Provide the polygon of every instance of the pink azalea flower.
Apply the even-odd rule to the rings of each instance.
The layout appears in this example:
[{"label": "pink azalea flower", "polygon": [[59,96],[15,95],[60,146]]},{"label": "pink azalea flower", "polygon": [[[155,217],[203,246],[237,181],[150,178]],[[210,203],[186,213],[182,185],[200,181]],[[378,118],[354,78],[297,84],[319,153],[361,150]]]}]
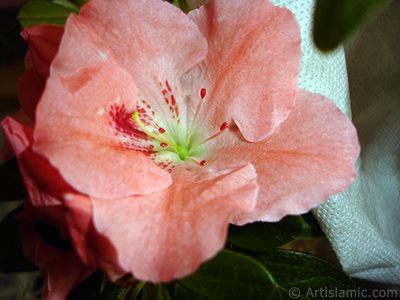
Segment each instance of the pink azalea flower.
[{"label": "pink azalea flower", "polygon": [[[61,201],[65,212],[65,224],[58,225],[67,232],[79,257],[89,268],[102,268],[113,281],[129,273],[141,280],[164,282],[185,276],[195,271],[201,263],[212,257],[224,246],[229,224],[244,224],[256,221],[276,221],[288,214],[300,214],[323,202],[330,196],[348,187],[356,176],[354,162],[360,151],[354,127],[333,103],[322,96],[298,89],[297,82],[301,58],[299,29],[295,18],[288,10],[274,6],[267,1],[216,0],[186,15],[168,3],[157,0],[93,0],[82,8],[79,16],[71,16],[68,20],[59,50],[51,66],[49,78],[36,110],[35,126],[33,131],[9,117],[2,123],[12,144],[19,139],[29,141],[23,153],[29,153],[29,159],[19,159],[19,163],[33,172],[24,172],[25,181],[36,193],[30,193],[30,200],[35,207],[51,206],[54,200]],[[35,164],[49,171],[35,175]]]},{"label": "pink azalea flower", "polygon": [[22,31],[21,35],[29,47],[29,51],[25,59],[26,72],[20,78],[17,85],[21,108],[32,120],[34,119],[35,109],[38,101],[44,88],[45,83],[50,73],[50,65],[56,54],[64,31],[63,27],[44,25],[38,25],[26,29]]},{"label": "pink azalea flower", "polygon": [[43,299],[52,300],[61,300],[66,299],[70,292],[82,281],[92,274],[94,270],[87,267],[75,253],[58,249],[49,245],[39,238],[34,229],[34,224],[41,220],[60,228],[62,237],[69,238],[66,228],[64,208],[60,200],[67,186],[54,169],[42,158],[33,153],[29,147],[32,143],[32,129],[24,125],[17,123],[13,118],[6,118],[2,123],[5,135],[11,143],[19,163],[21,172],[24,178],[30,201],[25,202],[24,211],[18,217],[18,227],[25,255],[40,268],[40,273],[46,281],[46,286],[42,293]]},{"label": "pink azalea flower", "polygon": [[[32,127],[34,123],[34,118],[36,106],[43,91],[45,83],[50,71],[50,65],[56,54],[64,31],[63,27],[44,25],[38,25],[23,30],[21,34],[25,41],[29,47],[29,51],[26,56],[25,61],[26,72],[19,78],[17,85],[17,89],[20,101],[21,109],[13,117],[21,123]],[[4,162],[12,157],[12,150],[10,144],[6,141],[2,149],[2,158]]]},{"label": "pink azalea flower", "polygon": [[[40,220],[40,214],[34,209],[25,207],[25,211],[19,215],[19,231],[23,245],[24,253],[28,258],[40,268],[40,273],[46,281],[46,285],[42,293],[43,299],[54,300],[62,300],[66,298],[75,287],[93,273],[93,270],[87,268],[79,258],[72,252],[61,250],[49,245],[39,238],[34,230],[35,223]],[[54,216],[55,209],[51,210]]]}]

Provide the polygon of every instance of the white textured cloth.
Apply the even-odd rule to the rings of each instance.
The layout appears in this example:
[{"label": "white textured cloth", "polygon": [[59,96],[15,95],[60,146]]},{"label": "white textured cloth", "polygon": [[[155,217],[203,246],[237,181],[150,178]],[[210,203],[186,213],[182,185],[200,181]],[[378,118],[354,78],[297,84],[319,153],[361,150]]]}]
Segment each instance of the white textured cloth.
[{"label": "white textured cloth", "polygon": [[[349,74],[350,90],[353,121],[357,127],[362,149],[362,153],[357,163],[359,177],[348,190],[332,197],[323,205],[314,209],[314,213],[331,243],[345,271],[353,277],[372,281],[386,287],[400,287],[400,166],[400,50],[400,2],[394,0],[373,23],[363,29],[346,48],[346,55]],[[340,48],[329,55],[322,54],[314,48],[311,37],[312,31],[313,0],[273,0],[274,4],[285,6],[293,12],[300,24],[303,42],[302,47],[304,55],[298,86],[314,92],[320,93],[334,101],[343,112],[350,116],[350,102],[344,50]]]}]

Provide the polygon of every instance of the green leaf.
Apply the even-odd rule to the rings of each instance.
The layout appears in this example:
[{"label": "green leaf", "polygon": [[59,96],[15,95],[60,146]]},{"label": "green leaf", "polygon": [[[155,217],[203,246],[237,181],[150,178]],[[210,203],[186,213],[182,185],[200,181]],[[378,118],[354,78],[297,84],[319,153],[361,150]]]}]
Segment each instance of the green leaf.
[{"label": "green leaf", "polygon": [[182,286],[200,297],[207,299],[219,300],[225,299],[229,300],[264,299],[268,299],[268,295],[274,292],[275,286],[275,282],[271,275],[260,263],[249,257],[244,255],[226,250],[222,250],[215,258],[201,266],[199,270],[194,274],[179,281]]},{"label": "green leaf", "polygon": [[124,295],[121,299],[122,300],[133,300],[137,299],[138,295],[139,295],[143,288],[146,284],[146,282],[137,282],[135,285],[128,287]]},{"label": "green leaf", "polygon": [[79,13],[80,7],[78,6],[74,3],[76,1],[62,0],[45,0],[70,10],[76,13]]},{"label": "green leaf", "polygon": [[105,287],[101,292],[101,286],[103,278],[103,274],[99,272],[94,274],[78,285],[71,293],[68,298],[68,300],[83,300],[81,299],[90,300],[122,300],[125,294],[126,288],[116,285],[108,281]]},{"label": "green leaf", "polygon": [[[104,289],[100,294],[96,296],[96,300],[116,300],[123,299],[123,297],[126,291],[126,288],[124,287],[118,286],[110,282],[108,282]],[[84,299],[86,298],[82,298],[80,299]]]},{"label": "green leaf", "polygon": [[23,205],[21,205],[14,210],[7,216],[3,220],[0,224],[0,241],[2,241],[2,247],[0,247],[0,272],[21,272],[32,271],[37,270],[37,267],[26,258],[23,253],[22,248],[21,242],[18,233],[18,229],[16,215],[22,211]]},{"label": "green leaf", "polygon": [[281,250],[276,250],[251,257],[223,249],[213,260],[206,263],[194,274],[169,285],[170,294],[174,300],[204,299],[220,300],[225,299],[238,299],[242,300],[249,299],[271,300],[286,299],[327,299],[346,299],[351,298],[358,299],[358,290],[352,281],[342,270],[322,259],[309,255],[297,252]]},{"label": "green leaf", "polygon": [[22,6],[19,12],[18,19],[23,28],[30,26],[39,24],[43,24],[64,25],[67,18],[71,13],[79,13],[79,7],[75,4],[69,1],[65,0],[56,0],[52,1],[46,0],[27,0]]},{"label": "green leaf", "polygon": [[0,201],[21,200],[27,198],[27,195],[21,173],[20,172],[15,157],[11,159],[0,165]]},{"label": "green leaf", "polygon": [[50,245],[61,250],[69,252],[73,252],[73,248],[72,245],[69,240],[64,240],[61,236],[60,230],[58,228],[51,225],[42,220],[39,220],[34,226],[34,228],[39,237],[45,242]]},{"label": "green leaf", "polygon": [[301,219],[303,224],[303,228],[302,233],[298,238],[305,239],[313,238],[323,236],[324,234],[319,224],[312,214],[311,212],[301,216]]},{"label": "green leaf", "polygon": [[231,225],[229,228],[228,243],[247,250],[256,251],[260,251],[260,252],[272,250],[289,242],[301,234],[303,224],[300,216],[289,216],[277,223],[270,223],[258,222],[242,226],[237,226]]},{"label": "green leaf", "polygon": [[383,6],[389,0],[317,0],[314,18],[314,28],[313,30],[314,40],[317,47],[324,51],[334,50],[347,36],[355,30]]},{"label": "green leaf", "polygon": [[173,3],[173,5],[181,9],[184,13],[188,13],[191,9],[189,4],[188,4],[186,0],[174,0]]},{"label": "green leaf", "polygon": [[141,300],[172,300],[166,285],[164,284],[156,284],[146,283],[146,284],[142,290],[141,295]]},{"label": "green leaf", "polygon": [[70,0],[77,5],[79,7],[83,6],[84,4],[90,1],[91,0]]},{"label": "green leaf", "polygon": [[273,299],[292,299],[296,292],[297,299],[355,299],[361,299],[356,297],[358,290],[352,280],[342,270],[322,259],[309,255],[298,252],[279,250],[252,257],[263,264],[272,275],[277,285],[276,293]]},{"label": "green leaf", "polygon": [[202,300],[202,298],[201,298],[181,285],[178,281],[174,281],[168,285],[169,292],[173,300]]}]

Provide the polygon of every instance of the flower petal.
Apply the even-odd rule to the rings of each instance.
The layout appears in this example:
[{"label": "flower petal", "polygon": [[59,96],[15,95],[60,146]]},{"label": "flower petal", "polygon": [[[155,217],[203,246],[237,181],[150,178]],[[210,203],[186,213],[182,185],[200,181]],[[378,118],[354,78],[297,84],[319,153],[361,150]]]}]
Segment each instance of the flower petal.
[{"label": "flower petal", "polygon": [[95,271],[86,267],[78,258],[75,254],[63,251],[50,246],[39,240],[36,251],[36,263],[39,267],[41,271],[41,275],[46,279],[46,289],[44,290],[42,295],[44,299],[53,300],[62,300],[66,299],[73,289],[81,282],[90,276]]},{"label": "flower petal", "polygon": [[[10,142],[16,154],[29,196],[29,200],[25,204],[25,211],[20,218],[20,233],[22,237],[25,255],[39,266],[48,284],[47,288],[49,296],[54,294],[67,293],[72,284],[83,278],[78,276],[81,272],[89,269],[112,269],[118,275],[124,274],[124,270],[118,269],[117,256],[114,249],[108,240],[100,235],[94,230],[92,220],[92,207],[91,200],[86,196],[77,194],[68,184],[64,182],[58,171],[43,157],[32,151],[30,145],[33,141],[32,129],[8,117],[2,123],[6,137]],[[33,230],[33,223],[42,219],[60,229],[62,238],[71,240],[80,259],[74,254],[58,250],[44,244],[38,250],[38,238]],[[71,274],[67,279],[57,276],[60,274],[64,276],[63,270]],[[101,255],[100,259],[94,255],[101,248]],[[83,261],[87,267],[83,268]],[[92,238],[95,232],[96,237]]]},{"label": "flower petal", "polygon": [[256,208],[250,213],[242,214],[235,217],[235,222],[241,224],[258,220],[265,221],[276,221],[288,214],[300,214],[325,201],[328,197],[345,189],[352,183],[356,176],[354,163],[359,153],[359,146],[356,132],[353,125],[332,101],[320,95],[300,90],[293,110],[288,119],[277,128],[272,135],[259,143],[248,143],[241,138],[239,132],[228,132],[223,142],[219,141],[220,149],[215,151],[215,157],[209,160],[209,166],[224,168],[239,164],[243,161],[251,161],[257,170],[260,191]]},{"label": "flower petal", "polygon": [[[183,13],[179,9],[164,1],[154,0],[117,1],[111,0],[93,0],[81,8],[80,16],[71,16],[66,25],[65,35],[58,54],[52,66],[52,74],[70,74],[83,67],[107,61],[117,64],[132,76],[141,96],[159,113],[168,113],[168,106],[164,109],[164,97],[161,91],[165,88],[159,85],[174,87],[178,86],[180,76],[204,58],[207,50],[207,44],[194,23]],[[178,89],[175,96],[176,101],[183,101]]]},{"label": "flower petal", "polygon": [[4,134],[7,139],[11,144],[15,154],[17,158],[33,143],[33,129],[25,125],[21,124],[12,117],[7,117],[1,121],[1,126],[2,124]]},{"label": "flower petal", "polygon": [[214,173],[203,173],[197,174],[182,167],[174,171],[174,184],[165,190],[149,195],[125,198],[113,201],[97,199],[93,200],[95,225],[98,231],[108,237],[117,249],[121,265],[140,280],[147,280],[155,282],[164,282],[187,275],[195,271],[201,263],[215,255],[225,244],[228,226],[231,216],[238,211],[250,211],[253,207],[258,189],[255,171],[251,164],[243,167]]},{"label": "flower petal", "polygon": [[73,191],[71,187],[64,182],[58,171],[53,168],[45,158],[33,152],[30,146],[33,141],[33,133],[31,128],[19,123],[11,117],[7,117],[2,122],[4,133],[16,155],[21,173],[22,174],[29,198],[25,204],[25,208],[31,208],[35,210],[35,214],[39,216],[47,222],[59,227],[63,236],[67,236],[65,228],[61,198],[64,193]]},{"label": "flower petal", "polygon": [[49,245],[44,242],[39,238],[34,230],[34,225],[39,219],[34,210],[30,210],[22,212],[18,217],[18,226],[24,252],[33,262],[39,266],[41,274],[46,281],[46,286],[42,293],[43,299],[52,300],[62,300],[66,299],[70,292],[81,282],[94,272],[85,266],[74,253],[60,250]]},{"label": "flower petal", "polygon": [[37,119],[34,133],[35,139],[34,150],[49,159],[52,165],[56,167],[68,183],[81,192],[102,198],[111,198],[136,194],[148,193],[166,188],[171,182],[169,173],[157,167],[144,153],[125,148],[121,139],[110,124],[113,120],[110,109],[115,106],[128,112],[136,111],[136,96],[137,90],[130,75],[116,65],[102,64],[86,68],[82,68],[77,72],[69,76],[53,76],[49,78],[45,91],[37,108]]},{"label": "flower petal", "polygon": [[300,69],[301,56],[299,27],[292,13],[284,8],[273,6],[269,1],[263,0],[246,1],[230,0],[213,0],[211,3],[189,13],[191,17],[207,40],[209,45],[206,59],[183,76],[184,92],[195,96],[201,88],[206,88],[208,96],[204,103],[206,118],[214,117],[215,126],[234,120],[247,140],[252,141],[260,141],[270,134],[281,122],[285,120],[294,104],[297,90],[297,79]]},{"label": "flower petal", "polygon": [[[11,117],[7,117],[2,120],[3,133],[4,133],[6,138],[2,149],[1,156],[3,161],[6,161],[12,158],[13,155],[13,147],[10,142],[13,137],[13,131],[8,123],[14,121]],[[33,120],[21,109],[16,112],[13,118],[19,122],[26,125],[33,126]],[[17,142],[16,146],[21,148],[14,150],[17,156],[17,151],[21,152],[29,145],[29,141],[25,141],[24,137],[21,140],[18,133],[16,139],[23,143],[21,144]],[[26,130],[31,132],[33,130]]]},{"label": "flower petal", "polygon": [[[118,254],[111,242],[106,236],[98,233],[93,224],[93,206],[92,201],[88,196],[77,194],[67,194],[64,198],[64,202],[65,216],[68,227],[69,236],[76,252],[84,263],[91,268],[105,270],[109,278],[110,279],[115,281],[124,275],[128,272],[120,266],[118,259]],[[108,201],[117,201],[108,199]]]},{"label": "flower petal", "polygon": [[49,77],[50,65],[53,59],[57,53],[59,44],[60,44],[62,36],[64,32],[64,28],[59,26],[47,25],[36,25],[25,29],[21,32],[21,36],[22,36],[29,47],[30,53],[30,58],[42,81]]},{"label": "flower petal", "polygon": [[41,79],[35,68],[32,67],[25,71],[25,72],[19,79],[17,83],[17,89],[20,101],[21,109],[34,121],[36,107],[44,88],[45,81]]}]

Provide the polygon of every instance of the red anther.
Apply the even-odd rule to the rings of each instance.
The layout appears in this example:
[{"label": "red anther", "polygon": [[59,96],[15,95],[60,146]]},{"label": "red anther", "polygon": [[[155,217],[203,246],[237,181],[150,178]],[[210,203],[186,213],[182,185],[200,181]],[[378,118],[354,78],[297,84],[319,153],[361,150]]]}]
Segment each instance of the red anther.
[{"label": "red anther", "polygon": [[160,144],[162,148],[164,148],[168,147],[168,144],[166,143],[162,143]]},{"label": "red anther", "polygon": [[154,149],[154,145],[150,145],[149,148],[150,150]]},{"label": "red anther", "polygon": [[206,95],[206,89],[202,88],[200,92],[201,98],[202,99],[204,99]]},{"label": "red anther", "polygon": [[164,129],[160,127],[158,130],[159,132],[163,134],[164,132],[165,134],[165,129]]},{"label": "red anther", "polygon": [[228,126],[227,122],[225,122],[221,125],[220,130],[221,131],[222,131],[228,128]]},{"label": "red anther", "polygon": [[207,165],[207,161],[206,160],[202,160],[199,164],[200,166],[204,166]]}]

